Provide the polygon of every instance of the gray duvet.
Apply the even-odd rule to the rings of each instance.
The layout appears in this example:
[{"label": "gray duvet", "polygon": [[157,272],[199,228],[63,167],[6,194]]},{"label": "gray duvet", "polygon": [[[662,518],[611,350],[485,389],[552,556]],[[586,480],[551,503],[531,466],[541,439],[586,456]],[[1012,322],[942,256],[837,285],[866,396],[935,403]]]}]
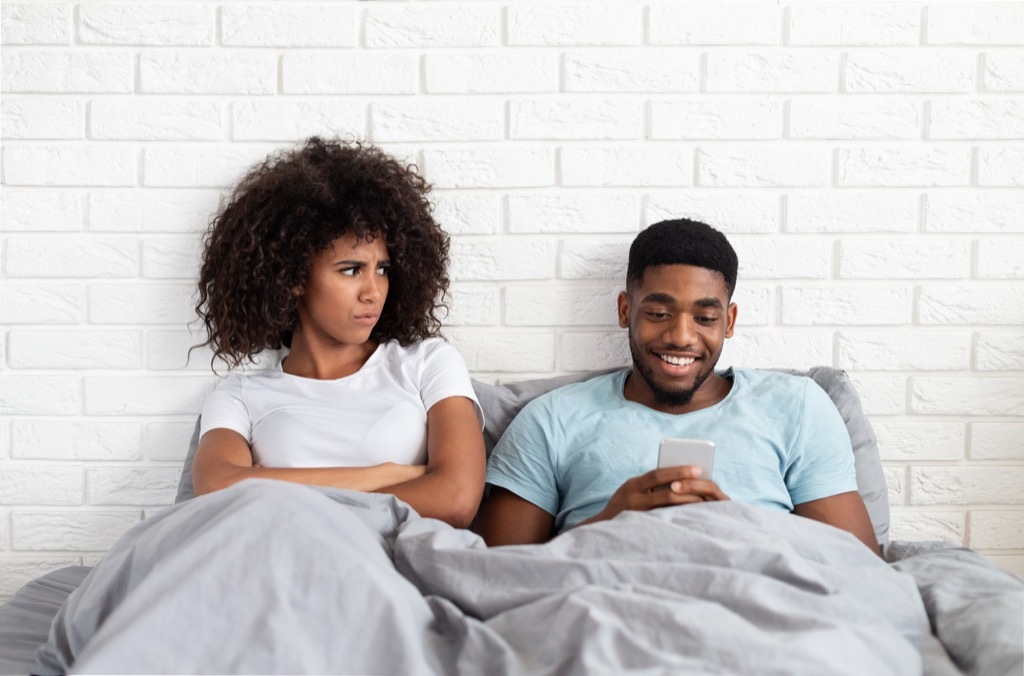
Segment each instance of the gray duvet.
[{"label": "gray duvet", "polygon": [[626,513],[613,520],[572,530],[544,545],[488,549],[475,534],[419,517],[396,498],[266,481],[247,481],[230,489],[179,504],[142,523],[124,536],[70,597],[54,620],[48,644],[40,651],[37,672],[126,673],[595,674],[613,673],[866,674],[1020,674],[1024,668],[1024,586],[971,551],[947,547],[915,548],[895,543],[889,550],[900,562],[887,564],[845,532],[799,517],[732,502],[673,507],[646,513]]}]

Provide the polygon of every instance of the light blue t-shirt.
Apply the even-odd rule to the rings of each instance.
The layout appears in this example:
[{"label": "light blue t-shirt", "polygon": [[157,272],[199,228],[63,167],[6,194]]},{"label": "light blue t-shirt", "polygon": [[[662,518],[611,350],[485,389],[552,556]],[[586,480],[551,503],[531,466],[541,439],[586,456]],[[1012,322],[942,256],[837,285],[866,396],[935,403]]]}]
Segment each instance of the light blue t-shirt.
[{"label": "light blue t-shirt", "polygon": [[554,390],[531,401],[507,428],[488,461],[487,482],[508,490],[553,515],[558,533],[598,513],[624,481],[657,468],[659,441],[668,437],[712,440],[716,445],[712,479],[733,500],[791,511],[794,505],[858,489],[849,434],[842,418],[829,396],[811,379],[767,371],[732,368],[719,374],[734,381],[731,390],[719,404],[686,414],[666,414],[625,399],[623,389],[629,368]]}]

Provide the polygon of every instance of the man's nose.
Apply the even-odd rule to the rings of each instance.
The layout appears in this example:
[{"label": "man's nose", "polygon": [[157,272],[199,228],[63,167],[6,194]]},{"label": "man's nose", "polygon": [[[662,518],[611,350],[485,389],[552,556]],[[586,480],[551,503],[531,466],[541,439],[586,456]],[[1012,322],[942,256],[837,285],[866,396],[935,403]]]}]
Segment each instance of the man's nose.
[{"label": "man's nose", "polygon": [[674,319],[668,329],[666,336],[667,342],[680,347],[685,347],[691,345],[694,337],[694,328],[693,319],[687,315],[681,314]]}]

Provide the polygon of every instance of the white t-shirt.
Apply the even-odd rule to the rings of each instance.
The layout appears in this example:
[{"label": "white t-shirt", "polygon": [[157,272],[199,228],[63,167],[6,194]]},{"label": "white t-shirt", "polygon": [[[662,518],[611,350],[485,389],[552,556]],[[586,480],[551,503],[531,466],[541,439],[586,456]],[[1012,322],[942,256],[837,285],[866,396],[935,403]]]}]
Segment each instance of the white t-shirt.
[{"label": "white t-shirt", "polygon": [[201,434],[218,427],[233,430],[244,436],[252,448],[254,461],[266,467],[368,466],[384,462],[426,464],[426,412],[438,401],[458,395],[472,399],[482,425],[482,414],[463,357],[442,339],[433,338],[402,347],[396,340],[381,344],[356,374],[335,380],[318,380],[284,373],[279,363],[274,371],[248,375],[231,374],[207,396],[202,410]]}]

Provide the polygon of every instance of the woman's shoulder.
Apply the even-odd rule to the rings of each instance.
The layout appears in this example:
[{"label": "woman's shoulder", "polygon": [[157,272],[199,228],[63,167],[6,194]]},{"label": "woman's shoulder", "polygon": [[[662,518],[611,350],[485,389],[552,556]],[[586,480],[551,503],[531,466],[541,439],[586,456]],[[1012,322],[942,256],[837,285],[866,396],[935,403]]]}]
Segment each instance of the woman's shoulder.
[{"label": "woman's shoulder", "polygon": [[431,337],[402,346],[398,341],[392,340],[382,345],[386,358],[390,361],[426,363],[434,361],[445,361],[453,359],[463,361],[461,354],[443,338],[437,337]]}]

